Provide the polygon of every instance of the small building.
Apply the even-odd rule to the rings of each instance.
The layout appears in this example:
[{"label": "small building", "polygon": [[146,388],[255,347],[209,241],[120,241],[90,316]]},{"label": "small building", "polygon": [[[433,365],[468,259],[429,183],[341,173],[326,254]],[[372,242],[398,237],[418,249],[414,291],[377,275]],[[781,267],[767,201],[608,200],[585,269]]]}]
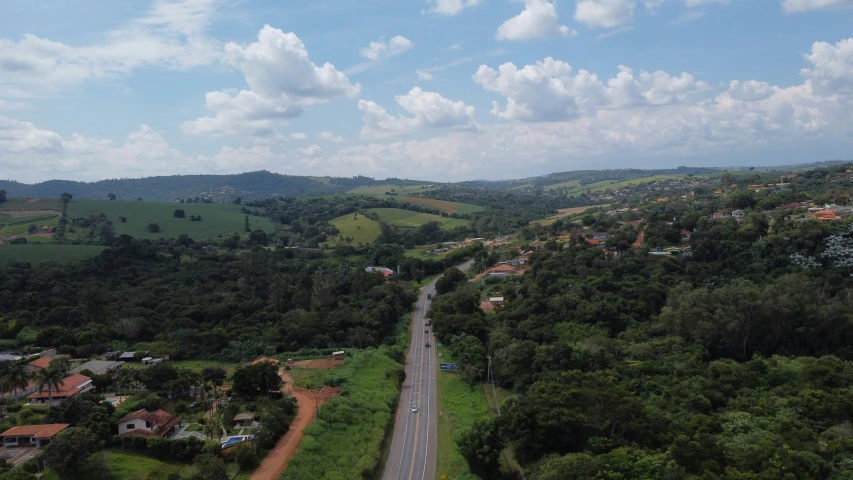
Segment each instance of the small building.
[{"label": "small building", "polygon": [[386,267],[382,267],[368,266],[365,270],[370,273],[376,272],[380,273],[387,278],[392,276],[396,273],[391,269]]},{"label": "small building", "polygon": [[490,297],[489,299],[489,303],[494,306],[497,307],[503,306],[504,302],[504,297],[500,296],[502,297]]},{"label": "small building", "polygon": [[343,351],[335,351],[337,352],[333,352],[332,355],[335,360],[343,360],[344,358],[345,352]]},{"label": "small building", "polygon": [[517,271],[512,266],[506,265],[499,265],[491,270],[488,276],[499,277],[506,276],[517,275]]},{"label": "small building", "polygon": [[29,425],[17,426],[3,432],[0,436],[3,442],[3,447],[30,447],[41,448],[49,444],[55,435],[70,426],[69,424],[39,424],[37,425]]},{"label": "small building", "polygon": [[41,370],[47,369],[54,357],[45,356],[41,356],[27,363],[27,367],[26,368],[30,373],[35,374]]},{"label": "small building", "polygon": [[504,264],[509,265],[514,267],[526,264],[528,260],[527,258],[514,258],[516,259],[511,259],[501,263]]},{"label": "small building", "polygon": [[234,425],[238,427],[245,428],[251,427],[254,420],[254,413],[241,413],[236,415],[235,415],[233,419]]},{"label": "small building", "polygon": [[161,410],[150,412],[144,409],[140,409],[127,415],[118,421],[118,429],[119,435],[137,435],[166,438],[180,422],[180,417]]},{"label": "small building", "polygon": [[[132,351],[124,352],[119,355],[118,359],[121,361],[136,361],[136,356],[138,352]],[[147,357],[149,352],[145,351],[146,352],[140,352],[142,358]]]},{"label": "small building", "polygon": [[151,365],[164,362],[164,358],[160,357],[153,357],[149,356],[142,359],[141,358],[141,363],[144,365]]},{"label": "small building", "polygon": [[93,388],[91,379],[87,376],[75,373],[65,378],[57,389],[49,391],[43,389],[31,394],[27,397],[30,401],[30,404],[39,405],[48,405],[55,406],[60,404],[67,399],[89,391]]},{"label": "small building", "polygon": [[100,375],[120,369],[125,362],[104,360],[90,360],[70,370],[69,373],[82,373],[86,371],[96,375]]}]

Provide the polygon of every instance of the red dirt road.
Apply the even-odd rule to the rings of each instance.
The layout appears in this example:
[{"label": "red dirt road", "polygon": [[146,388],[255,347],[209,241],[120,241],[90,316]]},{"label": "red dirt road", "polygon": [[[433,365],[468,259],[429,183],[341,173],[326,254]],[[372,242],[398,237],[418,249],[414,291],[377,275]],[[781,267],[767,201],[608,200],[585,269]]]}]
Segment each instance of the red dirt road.
[{"label": "red dirt road", "polygon": [[279,374],[284,382],[282,386],[281,391],[296,398],[298,407],[297,414],[285,435],[279,439],[276,445],[264,459],[252,475],[249,480],[277,480],[286,469],[289,461],[293,456],[303,435],[304,430],[316,416],[316,407],[326,402],[339,392],[338,391],[322,393],[293,388],[292,378],[280,369]]}]

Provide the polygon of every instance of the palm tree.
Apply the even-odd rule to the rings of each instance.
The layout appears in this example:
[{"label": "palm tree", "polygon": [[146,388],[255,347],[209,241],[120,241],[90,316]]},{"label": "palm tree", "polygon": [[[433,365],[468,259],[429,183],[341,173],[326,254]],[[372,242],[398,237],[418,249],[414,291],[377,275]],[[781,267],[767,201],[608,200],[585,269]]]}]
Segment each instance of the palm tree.
[{"label": "palm tree", "polygon": [[[32,378],[31,372],[27,371],[25,364],[17,364],[10,367],[4,374],[0,381],[4,393],[11,393],[17,390],[23,390],[28,387]],[[19,399],[16,397],[16,404]]]},{"label": "palm tree", "polygon": [[45,388],[47,389],[49,396],[49,404],[52,406],[53,392],[59,389],[63,384],[64,374],[60,369],[49,366],[48,368],[40,370],[35,377],[35,381],[40,392]]},{"label": "palm tree", "polygon": [[203,431],[207,437],[213,440],[217,440],[222,436],[222,432],[223,424],[220,416],[210,416],[207,420],[203,427]]}]

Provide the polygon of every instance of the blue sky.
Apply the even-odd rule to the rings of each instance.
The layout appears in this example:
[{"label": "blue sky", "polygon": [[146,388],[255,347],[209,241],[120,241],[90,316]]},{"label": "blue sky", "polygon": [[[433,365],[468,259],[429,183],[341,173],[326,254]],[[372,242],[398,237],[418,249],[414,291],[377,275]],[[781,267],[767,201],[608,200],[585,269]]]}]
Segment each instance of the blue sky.
[{"label": "blue sky", "polygon": [[0,29],[0,177],[30,182],[59,178],[80,180],[190,173],[231,173],[262,169],[289,174],[394,176],[436,180],[521,177],[582,168],[760,165],[850,158],[853,84],[853,0],[436,0],[403,2],[388,0],[286,2],[267,0],[157,0],[130,2],[87,0],[83,2],[3,0]]}]

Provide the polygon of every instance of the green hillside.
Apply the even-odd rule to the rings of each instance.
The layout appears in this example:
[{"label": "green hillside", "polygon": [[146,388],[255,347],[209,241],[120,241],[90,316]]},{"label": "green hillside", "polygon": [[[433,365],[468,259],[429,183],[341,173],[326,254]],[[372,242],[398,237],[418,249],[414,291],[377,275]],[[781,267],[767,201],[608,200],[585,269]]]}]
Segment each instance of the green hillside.
[{"label": "green hillside", "polygon": [[[354,214],[348,214],[336,218],[330,221],[340,232],[340,236],[347,237],[352,237],[352,244],[365,243],[372,243],[380,236],[380,227],[378,223],[362,215]],[[330,237],[327,244],[334,245],[347,242],[341,242],[338,237]]]},{"label": "green hillside", "polygon": [[[231,204],[171,203],[95,200],[74,200],[69,204],[68,215],[72,218],[103,213],[113,222],[117,235],[127,234],[137,238],[155,239],[160,238],[171,238],[186,234],[197,240],[212,238],[222,234],[244,233],[244,222],[245,214],[240,211],[240,206]],[[272,221],[267,218],[249,215],[250,228],[272,232],[274,228]],[[157,223],[162,230],[158,233],[150,233],[147,228],[150,223]],[[184,209],[185,218],[174,218],[175,209]],[[195,222],[190,220],[190,215],[200,215],[203,221]],[[122,223],[118,217],[125,216],[127,221]]]},{"label": "green hillside", "polygon": [[376,213],[383,222],[398,228],[416,228],[430,222],[439,222],[442,229],[451,229],[460,226],[467,226],[469,222],[463,219],[458,219],[400,209],[392,208],[374,208],[366,211]]}]

